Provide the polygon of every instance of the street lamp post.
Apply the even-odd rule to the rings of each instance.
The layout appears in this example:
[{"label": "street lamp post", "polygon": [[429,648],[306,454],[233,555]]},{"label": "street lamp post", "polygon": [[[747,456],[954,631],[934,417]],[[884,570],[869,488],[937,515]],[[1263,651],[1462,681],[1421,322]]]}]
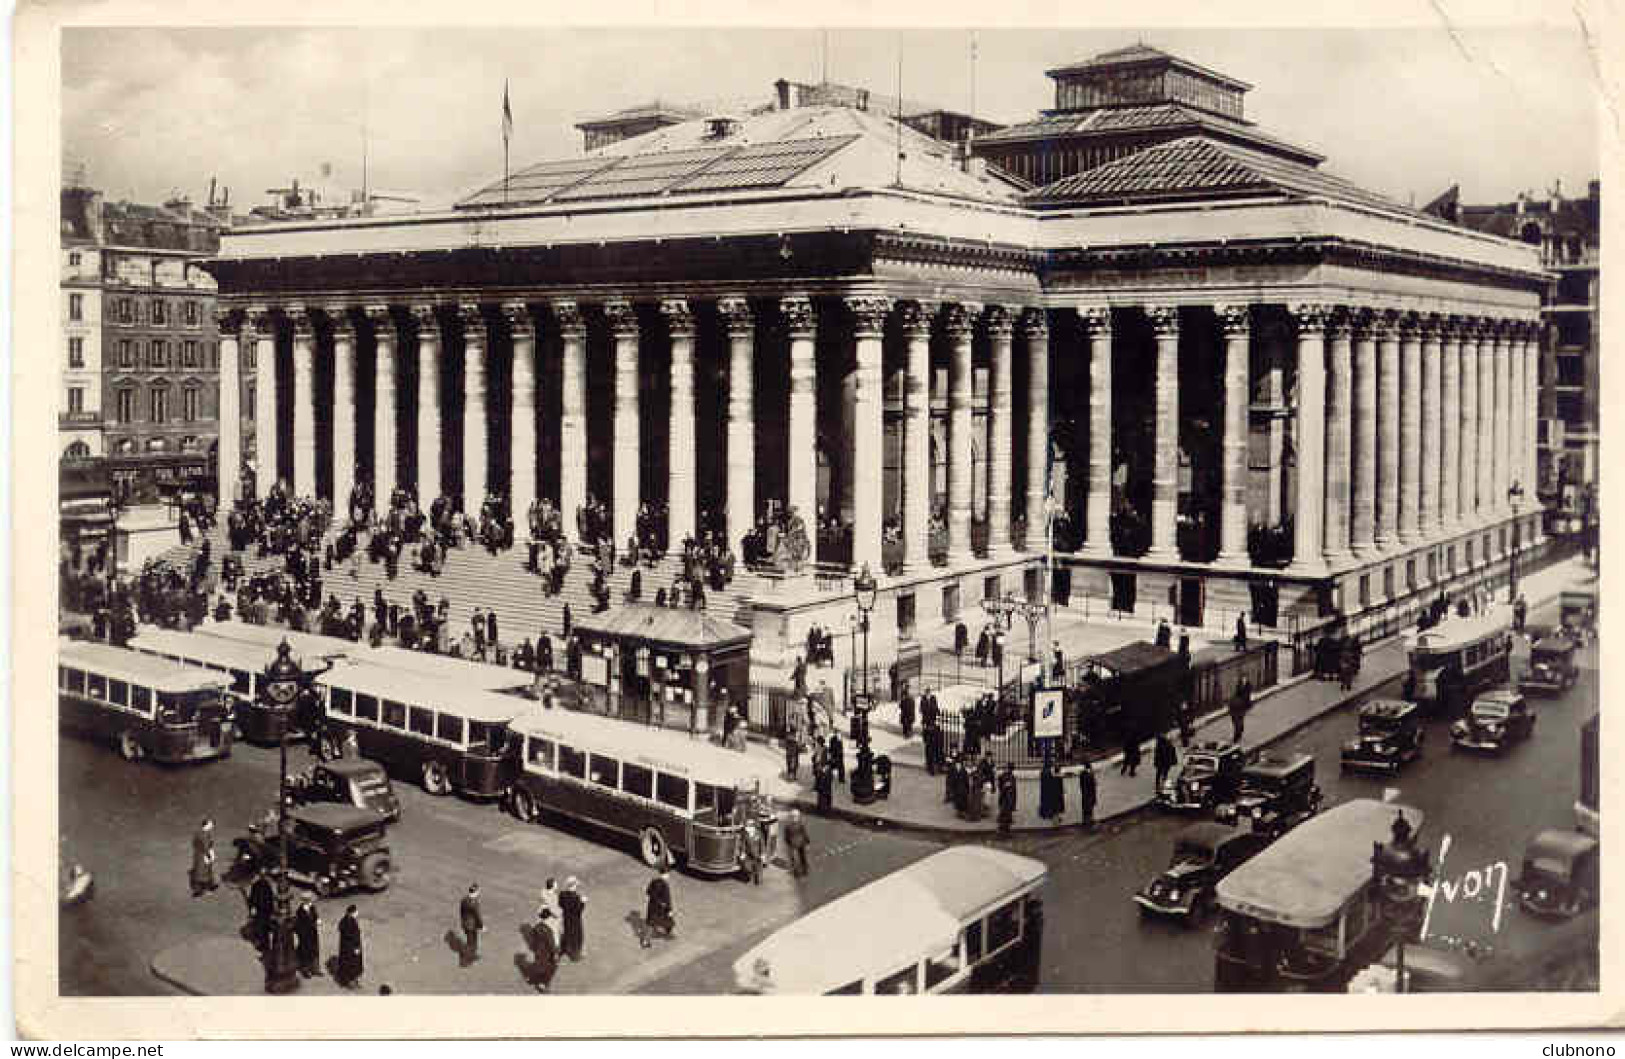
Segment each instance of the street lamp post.
[{"label": "street lamp post", "polygon": [[[287,808],[287,725],[279,737],[279,779],[277,805],[277,836],[278,860],[275,869],[275,899],[264,959],[266,993],[281,994],[296,991],[300,985],[293,942],[293,917],[288,879],[287,843],[288,831]],[[289,646],[285,640],[277,647],[277,657],[266,668],[261,684],[261,696],[273,708],[293,708],[299,698],[305,683],[305,675],[297,663],[292,660]]]},{"label": "street lamp post", "polygon": [[1411,933],[1419,924],[1421,901],[1420,884],[1431,872],[1430,854],[1416,845],[1413,829],[1400,810],[1392,824],[1392,837],[1389,843],[1374,842],[1371,860],[1374,889],[1385,918],[1394,931],[1396,942],[1396,992],[1407,992],[1406,972],[1404,961],[1405,945]]},{"label": "street lamp post", "polygon": [[854,580],[854,598],[859,614],[858,625],[863,631],[863,662],[862,695],[854,700],[854,725],[856,729],[857,749],[856,765],[852,778],[852,793],[855,801],[866,804],[874,798],[874,765],[869,726],[869,713],[871,705],[869,682],[869,639],[870,615],[877,601],[878,585],[866,562]]},{"label": "street lamp post", "polygon": [[1517,560],[1521,539],[1519,516],[1523,490],[1520,483],[1515,481],[1508,490],[1508,497],[1513,513],[1511,547],[1509,551],[1509,579],[1508,602],[1513,604],[1517,597]]},{"label": "street lamp post", "polygon": [[996,697],[1002,704],[1003,676],[1003,653],[1002,647],[1004,633],[1008,630],[1018,605],[1010,596],[984,598],[982,602],[983,609],[992,619],[995,630],[995,641],[1000,647],[995,653],[997,658],[997,690]]}]

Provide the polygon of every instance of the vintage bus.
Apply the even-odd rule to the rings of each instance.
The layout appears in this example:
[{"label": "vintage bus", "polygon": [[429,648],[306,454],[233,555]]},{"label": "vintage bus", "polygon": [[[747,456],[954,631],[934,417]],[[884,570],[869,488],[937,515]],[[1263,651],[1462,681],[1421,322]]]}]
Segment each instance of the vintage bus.
[{"label": "vintage bus", "polygon": [[346,639],[293,630],[271,625],[259,625],[235,620],[207,621],[195,627],[194,632],[203,635],[266,647],[274,655],[276,648],[284,641],[289,644],[293,658],[301,664],[319,665],[322,659],[354,656],[366,650],[365,646]]},{"label": "vintage bus", "polygon": [[1219,992],[1340,992],[1357,972],[1376,961],[1392,942],[1391,932],[1381,915],[1373,885],[1372,844],[1391,841],[1393,824],[1400,813],[1419,834],[1424,814],[1411,807],[1369,799],[1356,799],[1337,806],[1301,824],[1219,882],[1216,893],[1223,915],[1217,936],[1215,958],[1215,990]]},{"label": "vintage bus", "polygon": [[396,646],[373,647],[361,645],[348,656],[357,660],[443,680],[453,681],[464,687],[487,691],[520,693],[531,686],[534,676],[527,671],[443,655],[411,650]]},{"label": "vintage bus", "polygon": [[745,826],[761,826],[769,818],[771,798],[789,793],[780,787],[774,764],[678,733],[569,710],[534,707],[511,722],[512,746],[518,766],[509,804],[520,819],[534,822],[551,813],[635,838],[643,861],[654,867],[679,859],[693,870],[709,874],[731,874],[741,866],[741,832]]},{"label": "vintage bus", "polygon": [[793,995],[905,995],[962,992],[1031,992],[1038,984],[1043,926],[1042,896],[1048,868],[1037,860],[981,845],[952,846],[827,903],[767,937],[733,964],[736,988],[743,993]]},{"label": "vintage bus", "polygon": [[513,779],[514,763],[505,752],[508,722],[533,705],[528,699],[465,688],[456,684],[363,662],[342,662],[316,679],[324,707],[323,742],[329,753],[337,754],[340,744],[353,734],[361,755],[379,762],[398,775],[416,778],[428,793],[440,796],[455,792],[475,799],[501,798]]},{"label": "vintage bus", "polygon": [[295,730],[293,707],[266,703],[259,698],[260,682],[265,669],[275,658],[275,651],[259,645],[146,625],[128,644],[130,650],[219,673],[229,682],[228,695],[239,734],[247,741],[262,745],[274,745],[287,733]]},{"label": "vintage bus", "polygon": [[1498,606],[1479,616],[1448,618],[1432,628],[1415,634],[1409,646],[1409,674],[1407,680],[1411,699],[1434,716],[1458,716],[1482,691],[1509,681],[1512,638],[1510,607]]},{"label": "vintage bus", "polygon": [[221,674],[105,644],[59,641],[58,665],[60,725],[64,729],[111,741],[128,761],[144,758],[173,763],[209,760],[228,756],[233,743],[225,693],[227,679]]}]

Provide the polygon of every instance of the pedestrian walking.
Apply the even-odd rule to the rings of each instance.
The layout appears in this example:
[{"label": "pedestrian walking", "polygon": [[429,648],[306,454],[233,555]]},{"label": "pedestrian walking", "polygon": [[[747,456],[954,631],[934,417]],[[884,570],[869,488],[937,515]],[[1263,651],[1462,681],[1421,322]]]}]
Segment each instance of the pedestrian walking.
[{"label": "pedestrian walking", "polygon": [[1156,738],[1153,754],[1153,763],[1155,771],[1155,789],[1159,791],[1163,789],[1166,779],[1178,762],[1178,754],[1173,743],[1164,732],[1159,732]]},{"label": "pedestrian walking", "polygon": [[905,740],[911,739],[916,715],[916,701],[905,684],[904,693],[899,702],[899,723]]},{"label": "pedestrian walking", "polygon": [[1039,814],[1042,820],[1053,823],[1064,815],[1064,788],[1059,774],[1050,760],[1046,759],[1042,764],[1040,776],[1040,797]]},{"label": "pedestrian walking", "polygon": [[817,801],[817,805],[820,815],[829,816],[832,810],[833,780],[831,770],[825,760],[818,760],[813,767],[814,788]]},{"label": "pedestrian walking", "polygon": [[271,921],[275,903],[275,895],[269,876],[262,872],[255,879],[250,888],[247,896],[250,913],[251,931],[255,947],[263,951],[267,948],[270,940]]},{"label": "pedestrian walking", "polygon": [[336,965],[336,979],[341,986],[352,989],[358,988],[364,973],[364,961],[362,937],[356,905],[350,904],[338,925],[339,950]]},{"label": "pedestrian walking", "polygon": [[740,863],[746,875],[754,885],[760,886],[763,868],[763,837],[759,828],[748,821],[741,830],[741,842]]},{"label": "pedestrian walking", "polygon": [[1141,762],[1141,743],[1139,735],[1131,734],[1125,738],[1119,774],[1134,777]]},{"label": "pedestrian walking", "polygon": [[658,875],[646,886],[645,930],[640,941],[642,948],[650,947],[652,935],[657,931],[668,938],[674,937],[675,921],[672,895],[669,883],[669,865],[663,864]]},{"label": "pedestrian walking", "polygon": [[1094,823],[1094,816],[1097,800],[1097,782],[1090,763],[1085,760],[1078,775],[1079,780],[1081,821],[1085,827],[1092,827]]},{"label": "pedestrian walking", "polygon": [[1018,789],[1012,763],[1007,763],[998,781],[998,829],[1001,834],[1006,835],[1010,833],[1017,805]]},{"label": "pedestrian walking", "polygon": [[1244,677],[1238,685],[1230,705],[1230,715],[1233,727],[1232,741],[1239,744],[1242,739],[1244,732],[1245,718],[1251,707],[1252,693],[1252,687],[1249,681]]},{"label": "pedestrian walking", "polygon": [[1245,652],[1247,648],[1247,633],[1245,617],[1238,613],[1233,641],[1234,648],[1238,652]]},{"label": "pedestrian walking", "polygon": [[800,739],[798,734],[793,728],[787,731],[783,739],[787,778],[792,781],[796,781],[798,777],[801,748]]},{"label": "pedestrian walking", "polygon": [[472,884],[461,901],[459,909],[460,925],[465,937],[461,962],[462,966],[468,966],[479,959],[479,935],[483,928],[483,920],[479,898],[479,888],[477,884]]},{"label": "pedestrian walking", "polygon": [[218,888],[218,881],[215,874],[214,824],[211,818],[205,817],[193,837],[190,877],[191,893],[194,898]]},{"label": "pedestrian walking", "polygon": [[319,914],[313,901],[306,898],[295,912],[294,921],[295,952],[300,975],[307,978],[323,976],[320,964],[320,923]]},{"label": "pedestrian walking", "polygon": [[540,894],[538,912],[542,909],[550,909],[556,927],[562,919],[562,910],[559,900],[559,891],[555,877],[550,877],[545,880],[543,888]]},{"label": "pedestrian walking", "polygon": [[580,961],[584,952],[584,911],[587,899],[581,891],[579,878],[572,876],[567,878],[559,895],[559,902],[562,918],[562,935],[560,947],[563,954],[573,961]]},{"label": "pedestrian walking", "polygon": [[827,742],[827,765],[836,781],[844,785],[846,778],[846,771],[844,761],[844,745],[837,731],[832,731]]},{"label": "pedestrian walking", "polygon": [[555,930],[556,919],[551,909],[544,907],[539,910],[531,933],[534,961],[531,977],[532,986],[539,992],[548,993],[558,967],[560,947]]},{"label": "pedestrian walking", "polygon": [[784,827],[783,839],[789,851],[790,866],[793,873],[797,878],[807,876],[809,872],[807,849],[810,839],[799,810],[793,808]]}]

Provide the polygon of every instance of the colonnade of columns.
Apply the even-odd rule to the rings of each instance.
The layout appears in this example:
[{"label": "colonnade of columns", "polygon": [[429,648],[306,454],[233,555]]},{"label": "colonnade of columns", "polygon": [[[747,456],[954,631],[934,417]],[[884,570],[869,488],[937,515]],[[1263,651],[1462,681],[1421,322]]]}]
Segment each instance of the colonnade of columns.
[{"label": "colonnade of columns", "polygon": [[[238,331],[222,330],[225,356],[236,362],[235,348],[256,348],[256,461],[264,482],[276,477],[279,464],[278,386],[292,385],[292,490],[303,495],[317,491],[316,359],[331,357],[333,393],[331,478],[323,484],[341,502],[353,486],[361,434],[371,432],[374,494],[385,498],[399,485],[415,486],[420,501],[442,494],[442,436],[456,395],[442,391],[441,362],[448,343],[462,342],[460,479],[466,504],[475,505],[488,491],[508,494],[518,525],[537,494],[542,433],[538,331],[553,328],[561,347],[558,502],[568,522],[585,503],[588,490],[587,348],[589,327],[602,320],[613,360],[611,503],[615,540],[634,536],[640,501],[665,499],[670,540],[695,535],[698,520],[696,319],[694,302],[666,297],[653,305],[670,337],[669,467],[664,498],[640,496],[640,316],[632,300],[598,302],[596,314],[568,298],[531,304],[289,305],[250,308],[238,316]],[[1049,333],[1043,310],[952,302],[940,305],[858,293],[838,300],[854,370],[851,436],[845,440],[852,474],[853,565],[882,569],[885,445],[884,338],[894,322],[903,347],[901,510],[906,570],[923,570],[931,560],[931,333],[935,322],[949,351],[948,424],[948,555],[950,564],[971,560],[973,472],[986,473],[988,557],[1013,555],[1012,509],[1025,511],[1028,549],[1042,548],[1048,459]],[[788,337],[788,393],[785,409],[757,408],[753,397],[758,305],[740,296],[716,299],[729,370],[723,399],[727,536],[735,545],[756,517],[756,418],[787,418],[786,499],[810,524],[817,507],[818,331],[833,303],[791,293],[770,307]],[[511,341],[512,369],[507,480],[490,480],[492,346]],[[374,414],[363,423],[357,417],[357,328],[371,331],[376,351]],[[990,350],[986,422],[973,418],[973,339],[981,328]],[[1029,409],[1025,438],[1015,437],[1015,361],[1024,357]],[[274,344],[279,326],[291,333],[292,380],[279,379]],[[398,358],[416,341],[416,396],[403,392]],[[1016,449],[1026,450],[1026,496],[1014,496]],[[416,407],[416,433],[402,429],[408,408]],[[976,469],[972,445],[987,456]]]}]

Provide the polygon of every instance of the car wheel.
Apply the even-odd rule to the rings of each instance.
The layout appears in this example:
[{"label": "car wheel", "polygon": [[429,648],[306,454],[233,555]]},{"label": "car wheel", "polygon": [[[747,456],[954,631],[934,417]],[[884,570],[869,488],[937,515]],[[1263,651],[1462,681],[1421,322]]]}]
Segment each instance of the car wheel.
[{"label": "car wheel", "polygon": [[323,898],[329,898],[336,893],[337,887],[331,876],[324,874],[318,874],[313,881],[313,887],[318,897]]},{"label": "car wheel", "polygon": [[422,767],[422,785],[427,793],[437,796],[443,796],[450,793],[451,786],[445,765],[438,761],[426,761]]},{"label": "car wheel", "polygon": [[528,823],[535,822],[538,816],[538,808],[535,798],[529,790],[522,788],[517,788],[514,793],[512,801],[514,814],[520,820]]},{"label": "car wheel", "polygon": [[371,891],[381,891],[387,889],[390,883],[391,867],[388,856],[381,852],[374,852],[363,859],[358,871],[361,887]]},{"label": "car wheel", "polygon": [[670,858],[668,847],[660,831],[653,827],[646,827],[640,832],[639,839],[640,853],[645,864],[652,868],[659,868],[665,866]]},{"label": "car wheel", "polygon": [[133,762],[138,761],[143,757],[144,753],[142,746],[132,733],[124,732],[119,736],[118,747],[120,755],[127,761]]}]

